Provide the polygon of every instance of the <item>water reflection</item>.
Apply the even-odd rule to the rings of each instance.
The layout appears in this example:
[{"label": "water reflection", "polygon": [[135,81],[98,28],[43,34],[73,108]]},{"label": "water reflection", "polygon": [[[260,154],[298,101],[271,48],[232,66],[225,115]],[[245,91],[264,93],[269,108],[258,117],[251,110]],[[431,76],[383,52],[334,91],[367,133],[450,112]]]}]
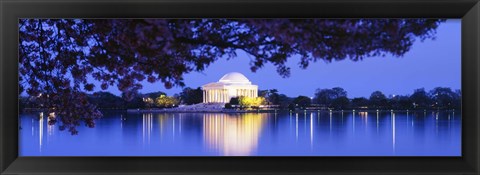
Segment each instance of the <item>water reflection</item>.
[{"label": "water reflection", "polygon": [[265,113],[230,114],[218,113],[137,113],[114,112],[105,113],[103,118],[97,121],[94,129],[79,126],[79,135],[72,136],[66,131],[58,131],[58,125],[46,125],[56,115],[40,112],[29,114],[23,114],[19,123],[25,129],[20,130],[20,155],[40,156],[53,155],[61,155],[72,156],[77,155],[160,156],[168,155],[235,156],[262,155],[269,156],[300,155],[333,156],[381,156],[404,155],[410,156],[423,155],[460,155],[461,145],[461,117],[459,112],[447,111],[411,111],[407,112],[387,111],[320,111],[313,111]]},{"label": "water reflection", "polygon": [[314,116],[313,118],[313,111],[310,115],[310,146],[312,150],[313,148],[313,138],[314,130],[313,125],[314,127],[313,122],[314,124],[313,120]]},{"label": "water reflection", "polygon": [[376,129],[378,135],[379,129],[379,112],[377,109],[376,114]]},{"label": "water reflection", "polygon": [[295,136],[297,142],[298,140],[298,113],[296,113],[295,128],[295,135],[296,137]]},{"label": "water reflection", "polygon": [[392,110],[391,114],[392,120],[391,118],[392,124],[392,142],[393,152],[395,155],[395,140],[396,142],[395,135],[396,137],[395,130],[396,132],[395,126],[396,128],[395,119],[395,114]]},{"label": "water reflection", "polygon": [[212,150],[219,151],[222,155],[229,156],[241,156],[252,155],[257,147],[260,134],[265,123],[266,119],[266,114],[242,114],[238,115],[232,114],[233,115],[218,113],[213,114],[203,114],[204,132],[204,139],[207,147]]},{"label": "water reflection", "polygon": [[143,145],[149,145],[150,143],[151,135],[153,128],[153,114],[149,113],[145,114],[143,114],[142,119],[142,131]]},{"label": "water reflection", "polygon": [[43,129],[44,119],[44,115],[42,111],[39,116],[39,149],[40,153],[42,150],[43,134]]},{"label": "water reflection", "polygon": [[56,126],[52,125],[49,125],[48,123],[52,122],[50,121],[56,118],[55,113],[49,113],[49,115],[47,119],[47,144],[50,142],[50,139],[52,135],[53,135],[55,130],[54,127]]}]

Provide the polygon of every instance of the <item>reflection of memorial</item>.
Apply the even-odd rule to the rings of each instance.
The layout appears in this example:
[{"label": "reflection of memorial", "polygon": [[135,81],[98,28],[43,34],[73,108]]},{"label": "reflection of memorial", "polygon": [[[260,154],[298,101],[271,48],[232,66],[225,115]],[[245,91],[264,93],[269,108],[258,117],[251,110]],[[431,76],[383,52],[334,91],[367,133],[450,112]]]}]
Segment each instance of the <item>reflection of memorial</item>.
[{"label": "reflection of memorial", "polygon": [[142,116],[142,137],[143,145],[148,144],[150,144],[151,134],[152,136],[153,124],[153,114],[151,113],[144,113]]},{"label": "reflection of memorial", "polygon": [[209,148],[220,152],[226,156],[242,156],[251,155],[253,151],[257,148],[258,142],[262,127],[266,121],[266,114],[253,113],[242,114],[234,116],[222,113],[204,114],[204,127],[203,131],[205,144]]}]

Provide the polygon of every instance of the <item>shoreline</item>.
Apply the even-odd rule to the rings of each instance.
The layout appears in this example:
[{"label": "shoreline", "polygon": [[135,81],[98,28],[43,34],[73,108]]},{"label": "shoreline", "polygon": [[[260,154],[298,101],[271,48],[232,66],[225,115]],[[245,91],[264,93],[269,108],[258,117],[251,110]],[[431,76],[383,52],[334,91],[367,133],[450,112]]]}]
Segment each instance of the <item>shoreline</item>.
[{"label": "shoreline", "polygon": [[313,109],[307,110],[287,110],[283,109],[271,110],[233,110],[229,109],[217,110],[180,110],[158,109],[127,109],[126,111],[129,113],[267,113],[290,112],[294,113],[309,112],[326,112],[339,113],[346,112],[344,113],[359,112],[426,112],[435,111],[452,112],[459,111],[461,110],[453,109],[444,109],[438,110],[434,109],[410,110],[357,110],[359,109],[352,110],[354,109],[346,110],[311,110]]},{"label": "shoreline", "polygon": [[[99,109],[102,111],[124,111],[128,113],[269,113],[290,112],[294,113],[309,112],[326,112],[339,113],[346,112],[344,113],[359,112],[429,112],[433,111],[454,112],[461,112],[461,109],[408,109],[410,110],[402,109],[396,109],[398,110],[390,109],[384,109],[380,110],[372,109],[358,109],[336,110],[328,110],[324,109],[320,110],[316,109],[296,110],[280,109],[274,109],[252,110],[248,110],[226,109],[220,109],[198,110],[183,110],[175,108],[168,108],[164,109]],[[22,112],[47,112],[47,109],[31,109],[26,109],[20,111]]]}]

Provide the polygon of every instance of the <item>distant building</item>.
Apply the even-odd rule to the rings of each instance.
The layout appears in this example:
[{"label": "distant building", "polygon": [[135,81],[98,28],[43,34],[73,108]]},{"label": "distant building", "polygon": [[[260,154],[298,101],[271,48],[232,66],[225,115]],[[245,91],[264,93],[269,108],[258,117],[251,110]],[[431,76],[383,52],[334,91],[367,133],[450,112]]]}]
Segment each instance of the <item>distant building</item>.
[{"label": "distant building", "polygon": [[202,86],[203,92],[203,103],[228,103],[231,98],[242,96],[251,97],[257,97],[258,91],[258,86],[251,83],[243,74],[236,72],[232,72],[227,74],[226,74],[217,82],[213,82]]}]

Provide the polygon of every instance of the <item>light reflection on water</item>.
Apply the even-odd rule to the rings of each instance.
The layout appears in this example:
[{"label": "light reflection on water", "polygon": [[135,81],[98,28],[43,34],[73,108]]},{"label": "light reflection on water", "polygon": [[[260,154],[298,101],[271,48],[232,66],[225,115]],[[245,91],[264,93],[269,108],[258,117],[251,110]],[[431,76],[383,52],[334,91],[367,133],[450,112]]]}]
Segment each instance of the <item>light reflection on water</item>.
[{"label": "light reflection on water", "polygon": [[138,114],[115,111],[106,111],[103,118],[98,120],[95,128],[79,127],[79,135],[72,136],[66,131],[59,131],[57,126],[48,125],[51,115],[45,120],[44,112],[21,114],[20,147],[20,156],[27,156],[460,156],[461,150],[461,119],[460,112],[444,111],[415,112],[371,111],[353,111],[331,112],[315,111],[264,113],[148,113]]},{"label": "light reflection on water", "polygon": [[261,131],[266,120],[267,114],[251,114],[253,113],[238,115],[227,115],[219,113],[214,113],[212,114],[203,114],[203,134],[206,148],[217,151],[222,155],[229,156],[243,156],[252,155],[253,151],[256,150]]}]

